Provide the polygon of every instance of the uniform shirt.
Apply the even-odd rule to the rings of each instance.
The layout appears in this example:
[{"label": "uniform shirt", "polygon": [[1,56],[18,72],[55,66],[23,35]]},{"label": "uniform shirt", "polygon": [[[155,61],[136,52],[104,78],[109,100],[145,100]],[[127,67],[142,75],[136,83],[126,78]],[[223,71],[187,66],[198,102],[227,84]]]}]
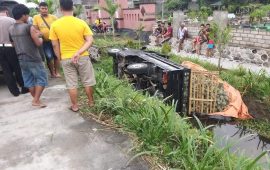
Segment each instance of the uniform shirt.
[{"label": "uniform shirt", "polygon": [[[51,26],[49,39],[52,40],[59,40],[60,46],[60,51],[62,60],[66,59],[70,59],[84,44],[85,42],[84,36],[88,36],[88,35],[92,36],[93,34],[86,22],[82,20],[72,16],[63,16],[63,17],[54,22]],[[80,56],[87,56],[89,55],[88,51],[86,51]]]},{"label": "uniform shirt", "polygon": [[8,31],[10,26],[12,26],[15,22],[16,21],[12,18],[4,16],[0,16],[0,44],[9,44],[11,43],[9,37],[9,31]]},{"label": "uniform shirt", "polygon": [[[41,15],[35,15],[33,18],[33,25],[37,27],[38,27],[38,28],[41,32],[43,35],[43,37],[45,41],[49,41],[49,29],[41,17]],[[53,15],[49,14],[48,15],[47,17],[44,17],[45,20],[49,26],[55,21],[57,20],[57,17]]]}]

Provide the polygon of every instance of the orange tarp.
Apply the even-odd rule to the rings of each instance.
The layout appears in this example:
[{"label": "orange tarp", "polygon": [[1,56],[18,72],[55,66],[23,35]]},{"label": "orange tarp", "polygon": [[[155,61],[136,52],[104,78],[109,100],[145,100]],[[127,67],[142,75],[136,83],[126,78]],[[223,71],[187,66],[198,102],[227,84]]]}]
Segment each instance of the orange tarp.
[{"label": "orange tarp", "polygon": [[[220,79],[219,78],[219,82],[223,84],[225,92],[226,92],[229,98],[229,103],[227,107],[221,112],[209,113],[211,115],[220,115],[224,116],[237,118],[242,119],[247,119],[254,118],[248,113],[248,109],[247,107],[244,103],[241,96],[240,92],[226,82],[225,82]],[[195,71],[209,71],[198,65],[196,64],[188,61],[184,61],[181,65],[185,66]]]}]

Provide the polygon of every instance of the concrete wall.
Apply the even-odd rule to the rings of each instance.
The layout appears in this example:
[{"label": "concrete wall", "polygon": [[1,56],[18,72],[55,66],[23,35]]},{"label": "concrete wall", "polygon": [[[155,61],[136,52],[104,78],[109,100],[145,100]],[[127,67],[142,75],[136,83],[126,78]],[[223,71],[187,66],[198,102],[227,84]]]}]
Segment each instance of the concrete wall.
[{"label": "concrete wall", "polygon": [[[265,31],[261,30],[241,29],[232,29],[231,34],[232,38],[230,42],[230,46],[243,47],[258,49],[263,49],[270,50],[270,32]],[[188,31],[190,36],[193,37],[197,36],[197,35],[199,31],[199,25],[187,25]]]},{"label": "concrete wall", "polygon": [[270,32],[256,30],[244,29],[233,29],[231,35],[232,33],[232,40],[230,44],[232,45],[246,47],[264,49],[270,49]]},{"label": "concrete wall", "polygon": [[[129,29],[136,30],[139,28],[140,24],[143,24],[145,28],[144,27],[144,31],[152,31],[152,29],[156,21],[155,15],[156,13],[156,4],[154,3],[144,4],[140,4],[138,8],[129,8],[128,4],[128,0],[116,0],[115,3],[119,4],[120,7],[118,9],[115,15],[115,17],[118,23],[118,28],[121,29]],[[110,24],[110,22],[109,15],[104,11],[101,10],[97,11],[89,10],[85,12],[88,14],[89,23],[93,24],[97,17],[101,18],[104,21],[108,24]],[[106,5],[105,0],[100,0],[98,5],[105,7]],[[142,16],[141,11],[143,7],[145,11],[145,16]]]},{"label": "concrete wall", "polygon": [[[222,57],[227,59],[231,61],[235,61],[243,63],[250,63],[255,64],[263,68],[270,68],[270,32],[262,31],[258,31],[247,29],[233,29],[231,33],[232,35],[232,40],[223,52]],[[193,37],[197,36],[199,29],[199,24],[194,25],[187,25],[188,30],[191,37],[185,41],[183,49],[186,52],[190,53],[192,50],[192,43]],[[175,36],[171,41],[173,49],[177,49],[178,43]],[[204,55],[206,54],[207,43],[202,44],[201,54]],[[150,37],[151,43],[150,45],[155,45],[155,37]],[[218,52],[214,49],[214,57],[219,57]]]}]

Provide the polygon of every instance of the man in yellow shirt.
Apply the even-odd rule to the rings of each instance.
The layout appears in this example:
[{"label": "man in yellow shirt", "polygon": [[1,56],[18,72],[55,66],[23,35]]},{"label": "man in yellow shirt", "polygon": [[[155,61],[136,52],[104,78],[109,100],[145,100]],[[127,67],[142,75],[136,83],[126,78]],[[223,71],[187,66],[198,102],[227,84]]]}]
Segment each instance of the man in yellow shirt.
[{"label": "man in yellow shirt", "polygon": [[78,83],[78,76],[80,79],[85,88],[85,91],[88,98],[88,104],[90,107],[94,107],[93,90],[92,86],[96,84],[93,67],[90,60],[88,51],[87,51],[92,44],[93,40],[93,34],[86,22],[73,16],[73,4],[72,0],[60,0],[60,6],[63,17],[54,22],[51,26],[50,33],[49,37],[52,42],[54,50],[56,55],[61,61],[63,69],[67,87],[72,105],[71,105],[70,109],[75,112],[79,110],[77,97],[78,93],[77,91]]},{"label": "man in yellow shirt", "polygon": [[46,58],[48,67],[52,78],[59,77],[60,77],[59,71],[60,65],[60,61],[59,61],[54,53],[52,45],[50,40],[49,39],[49,34],[50,26],[53,22],[57,20],[57,17],[48,13],[48,6],[46,2],[42,2],[39,4],[39,8],[40,14],[33,17],[33,24],[36,28],[40,30],[43,35],[44,42],[43,43],[43,48]]}]

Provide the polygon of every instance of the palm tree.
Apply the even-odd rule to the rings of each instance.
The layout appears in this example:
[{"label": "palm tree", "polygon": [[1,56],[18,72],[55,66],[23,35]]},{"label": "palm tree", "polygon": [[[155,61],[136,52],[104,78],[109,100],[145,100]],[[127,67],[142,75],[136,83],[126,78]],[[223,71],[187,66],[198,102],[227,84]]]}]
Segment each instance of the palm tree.
[{"label": "palm tree", "polygon": [[110,17],[111,21],[111,25],[113,30],[113,38],[115,35],[115,28],[114,26],[115,16],[114,16],[116,12],[119,7],[119,4],[114,3],[113,0],[105,0],[106,4],[106,7],[100,6],[96,6],[95,9],[100,10],[102,10],[108,13]]}]

